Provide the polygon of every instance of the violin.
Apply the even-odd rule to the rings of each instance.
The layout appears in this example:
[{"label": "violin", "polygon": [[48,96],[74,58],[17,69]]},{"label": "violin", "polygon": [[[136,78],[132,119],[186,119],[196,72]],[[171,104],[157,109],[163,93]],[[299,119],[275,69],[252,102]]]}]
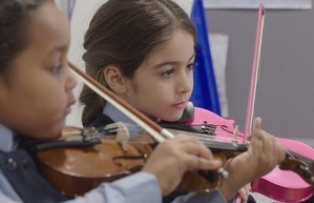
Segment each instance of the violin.
[{"label": "violin", "polygon": [[[69,65],[78,78],[109,102],[122,111],[139,125],[144,128],[155,142],[144,140],[133,140],[128,137],[125,128],[119,126],[99,129],[76,129],[74,134],[67,130],[59,140],[51,142],[32,143],[30,149],[35,155],[39,170],[44,177],[58,190],[65,195],[72,197],[78,195],[82,195],[88,191],[96,187],[103,182],[110,182],[137,172],[141,169],[157,144],[175,136],[172,132],[155,123],[101,85],[95,81],[72,64],[70,62]],[[216,171],[190,171],[186,172],[177,190],[183,191],[206,192],[218,189],[223,183],[222,178],[227,178],[227,173],[221,168]],[[224,163],[229,159],[238,155],[247,150],[247,145],[233,142],[223,142],[220,140],[210,139],[201,135],[199,137],[206,146],[212,150],[215,159],[220,159]],[[295,171],[306,180],[312,175],[301,161],[288,157],[282,166]],[[222,124],[220,129],[224,130]],[[194,116],[200,117],[194,113]],[[210,117],[206,116],[206,120]],[[115,128],[114,132],[111,128]]]},{"label": "violin", "polygon": [[[99,95],[124,113],[145,130],[153,138],[155,143],[146,142],[139,144],[132,143],[132,140],[124,138],[126,133],[120,133],[124,136],[119,136],[120,131],[116,129],[116,140],[110,139],[112,132],[105,128],[100,130],[96,128],[96,136],[95,129],[87,130],[85,129],[79,130],[79,133],[72,137],[68,133],[55,142],[42,143],[34,145],[31,148],[35,155],[38,163],[39,169],[45,178],[59,191],[68,196],[82,195],[93,188],[97,187],[101,182],[108,181],[112,181],[138,171],[141,169],[157,144],[175,136],[172,132],[155,123],[143,114],[127,103],[69,62],[68,64],[73,72],[78,78]],[[221,168],[216,171],[188,171],[184,176],[178,188],[176,189],[183,191],[206,192],[217,189],[223,184],[222,178],[227,178],[227,172]],[[221,159],[223,163],[232,158],[247,150],[247,145],[231,142],[224,142],[213,139],[203,138],[203,142],[207,147],[211,149],[216,159]],[[304,163],[297,159],[293,159],[288,155],[286,160],[282,166],[294,171],[306,180],[312,175]],[[95,171],[100,169],[100,173]]]},{"label": "violin", "polygon": [[[149,135],[141,135],[137,137],[130,137],[126,126],[122,123],[118,123],[115,127],[110,127],[82,129],[74,128],[66,128],[63,135],[59,140],[51,142],[34,142],[29,145],[30,151],[34,154],[40,172],[46,179],[53,186],[64,195],[71,197],[84,194],[104,182],[111,182],[123,177],[133,174],[141,170],[146,161],[149,157],[157,144]],[[177,189],[181,191],[207,192],[218,188],[222,183],[219,173],[213,171],[209,172],[199,171],[188,171],[184,176],[180,184]],[[221,150],[218,143],[206,143],[212,145],[214,157],[224,162],[246,150],[246,145],[225,145]]]},{"label": "violin", "polygon": [[[284,163],[279,166],[276,166],[271,172],[255,181],[251,183],[251,191],[260,193],[275,200],[282,202],[300,202],[309,199],[314,193],[314,149],[310,146],[298,141],[281,138],[276,138],[276,140],[282,144],[287,150],[288,155]],[[191,117],[184,124],[164,123],[162,125],[167,128],[171,128],[179,130],[185,129],[195,133],[196,132],[224,139],[230,139],[235,143],[245,143],[245,137],[244,133],[240,132],[235,124],[234,120],[228,120],[206,109],[195,107],[193,109],[193,104],[189,104],[188,111],[184,117],[186,118]]]},{"label": "violin", "polygon": [[[79,195],[83,195],[103,182],[110,182],[139,171],[142,166],[153,150],[148,144],[136,144],[128,145],[127,149],[122,149],[116,140],[107,138],[101,139],[101,134],[94,130],[80,130],[76,128],[66,128],[63,135],[60,140],[49,142],[32,143],[30,150],[34,156],[40,172],[47,181],[59,191],[66,196],[73,197]],[[71,136],[67,135],[73,131]]]},{"label": "violin", "polygon": [[[162,142],[166,139],[174,138],[174,134],[156,123],[117,96],[88,75],[83,72],[72,63],[68,62],[70,68],[77,77],[100,96],[109,102],[140,126],[149,134],[149,139],[145,136],[140,136],[135,139],[131,139],[127,132],[127,128],[120,124],[106,126],[102,128],[78,129],[66,129],[59,140],[46,142],[41,141],[28,143],[29,150],[35,157],[40,172],[55,188],[65,195],[71,197],[83,194],[98,186],[100,183],[113,181],[139,171],[143,166],[153,151],[156,145]],[[183,191],[206,192],[218,189],[223,183],[223,179],[228,177],[228,172],[221,168],[215,171],[187,171],[177,189]],[[238,155],[247,150],[247,146],[228,142],[206,139],[203,143],[212,150],[215,159],[219,159],[224,163],[229,159]]]},{"label": "violin", "polygon": [[[235,142],[242,136],[243,142],[245,141],[245,136],[238,132],[238,128],[233,126],[233,122],[225,119],[208,111],[206,111],[205,117],[198,113],[202,109],[195,108],[197,112],[193,112],[194,117],[192,121],[188,121],[187,124],[202,124],[206,121],[206,124],[210,124],[217,119],[218,123],[214,123],[214,133],[220,132],[219,137],[229,138],[229,142],[215,141],[215,139],[210,139],[198,134],[198,138],[216,154],[220,155],[220,158],[223,157],[224,161],[241,153],[247,149],[247,145],[242,146],[240,143]],[[92,79],[92,78],[81,71],[71,63],[68,63],[73,71],[85,84],[91,88],[103,98],[118,108],[145,130],[158,142],[162,142],[166,139],[175,137],[173,133],[159,125],[155,123],[144,115],[118,97],[113,93]],[[295,156],[298,154],[288,149],[286,158],[280,166],[281,171],[284,170],[290,170],[296,173],[309,185],[313,185],[314,181],[313,176],[313,166],[312,162],[308,163],[306,162],[307,160],[300,156]],[[212,183],[214,179],[210,179],[210,173],[202,172],[198,171],[196,174],[206,178],[206,182],[205,187],[194,189],[191,190],[191,186],[203,185],[200,177],[196,178],[196,177],[190,178],[193,180],[198,180],[195,185],[187,182],[188,191],[192,191],[205,192],[209,190],[213,187]],[[295,196],[292,198],[287,198],[282,195],[278,195],[278,193],[272,191],[266,195],[275,199],[281,200],[285,198],[290,202],[294,200],[299,201]],[[213,130],[207,130],[209,125],[205,125],[205,132],[213,132]],[[221,182],[217,172],[214,180]],[[226,177],[222,171],[224,169],[220,169],[220,176]],[[182,181],[191,180],[186,176],[184,176]],[[237,147],[235,149],[231,149],[229,145]],[[183,188],[178,188],[178,190],[187,191]],[[194,118],[199,119],[199,123]],[[217,184],[213,186],[217,189]],[[260,193],[264,192],[261,188]],[[232,139],[230,139],[230,135],[232,135]],[[187,173],[193,173],[192,171]],[[213,116],[211,119],[210,115]]]}]

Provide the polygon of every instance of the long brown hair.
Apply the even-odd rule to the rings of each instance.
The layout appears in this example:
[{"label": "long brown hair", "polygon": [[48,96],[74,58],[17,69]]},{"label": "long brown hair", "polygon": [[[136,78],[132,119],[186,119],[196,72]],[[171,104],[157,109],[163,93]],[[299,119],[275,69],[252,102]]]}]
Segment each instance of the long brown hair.
[{"label": "long brown hair", "polygon": [[[103,85],[108,87],[104,78],[103,71],[109,64],[119,68],[123,76],[132,79],[136,70],[146,58],[147,56],[154,47],[168,40],[176,30],[181,29],[191,34],[196,41],[196,29],[186,13],[177,4],[170,0],[110,0],[101,6],[93,17],[84,39],[84,47],[86,51],[83,56],[85,63],[87,73]],[[100,97],[86,86],[83,86],[79,101],[85,105],[82,116],[82,122],[85,127],[90,126],[97,116],[104,108],[106,101]]]},{"label": "long brown hair", "polygon": [[8,82],[11,77],[12,70],[12,63],[15,57],[27,46],[28,40],[27,28],[29,21],[29,15],[32,11],[36,9],[41,5],[48,0],[0,0],[0,77]]}]

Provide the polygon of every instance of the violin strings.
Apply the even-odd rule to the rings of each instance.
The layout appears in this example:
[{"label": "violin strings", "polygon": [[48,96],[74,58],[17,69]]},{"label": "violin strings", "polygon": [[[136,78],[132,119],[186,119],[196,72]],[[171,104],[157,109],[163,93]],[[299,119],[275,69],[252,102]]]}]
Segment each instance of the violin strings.
[{"label": "violin strings", "polygon": [[[206,146],[210,148],[221,148],[233,150],[236,149],[239,144],[235,142],[234,141],[233,143],[231,138],[222,137],[218,137],[216,133],[216,135],[207,135],[209,134],[190,132],[177,130],[169,129],[168,130],[176,134],[178,133],[182,133],[190,135],[196,138],[202,142]],[[121,123],[114,123],[100,128],[96,128],[96,130],[101,130],[99,131],[105,130],[111,134],[116,133],[119,125],[121,125]],[[313,160],[300,154],[288,149],[288,147],[286,147],[287,149],[293,156],[298,158],[307,164],[311,165],[313,161]],[[132,143],[147,143],[147,140],[134,140],[130,139],[129,142]],[[234,132],[230,130],[229,131],[228,126],[222,125],[216,125],[221,127],[224,131],[231,133],[233,133]],[[127,123],[122,123],[130,130],[137,128],[137,127],[131,124]],[[241,137],[239,134],[236,136]],[[153,144],[153,141],[149,142]]]},{"label": "violin strings", "polygon": [[[244,128],[242,126],[238,126],[238,129],[240,133],[238,133],[237,137],[244,138],[246,137],[243,132],[244,132]],[[215,125],[221,127],[221,129],[232,134],[233,134],[233,131],[228,129],[228,126],[224,125]]]},{"label": "violin strings", "polygon": [[[291,150],[291,148],[289,151],[289,147],[285,146],[286,148],[289,152],[291,154],[295,157],[299,158],[299,159],[307,164],[307,165],[311,166],[313,163],[313,159],[307,157]],[[220,125],[222,129],[226,131],[226,132],[233,133],[233,132],[228,129],[228,127],[229,126]],[[239,134],[236,136],[243,138],[244,136],[243,134]],[[242,128],[241,126],[240,131],[244,132],[245,131],[241,130]],[[227,128],[225,128],[226,126]]]},{"label": "violin strings", "polygon": [[178,130],[168,129],[170,131],[177,134],[183,133],[189,135],[190,135],[199,139],[202,141],[209,141],[213,140],[218,141],[230,143],[232,140],[233,142],[232,138],[225,137],[221,137],[216,135],[210,135],[202,133],[190,132]]},{"label": "violin strings", "polygon": [[[293,156],[298,158],[304,162],[309,165],[312,165],[313,161],[313,159],[307,157],[296,152],[295,152],[287,146],[284,147],[289,151],[289,153],[293,155]],[[232,131],[223,128],[225,126],[221,125],[222,127],[222,129],[228,132],[232,133]],[[242,137],[242,138],[244,137],[243,134],[238,134],[238,137]],[[244,132],[242,128],[242,126],[239,131],[240,131]]]},{"label": "violin strings", "polygon": [[[183,131],[178,130],[168,129],[170,131],[174,133],[174,134],[178,134],[182,133],[190,135],[197,138],[198,139],[206,146],[210,148],[216,148],[214,147],[220,148],[231,149],[235,149],[234,144],[238,144],[236,143],[230,143],[231,139],[230,138],[222,137],[217,137],[217,135],[211,135],[200,133],[191,132]],[[313,160],[302,155],[292,151],[287,148],[289,147],[286,147],[291,154],[295,157],[299,158],[302,161],[309,165],[311,165],[313,161]],[[136,127],[130,124],[126,124],[127,127],[131,129]],[[224,130],[229,132],[232,133],[234,132],[230,131],[226,128]],[[223,128],[225,126],[221,125],[219,125]]]},{"label": "violin strings", "polygon": [[[234,134],[233,129],[228,129],[228,126],[224,125],[218,125],[212,124],[216,126],[216,127],[220,127],[222,130],[231,134]],[[106,130],[112,129],[116,129],[117,127],[117,126],[121,125],[121,121],[120,123],[116,123],[110,124],[106,126],[105,125]],[[123,125],[124,125],[130,130],[134,129],[138,129],[138,126],[127,123],[123,123]],[[202,133],[198,133],[196,134],[193,132],[194,133],[193,136],[200,137],[208,138],[208,137],[212,135],[210,135]],[[219,137],[219,135],[217,133],[213,135],[217,137],[215,138],[219,138],[230,142],[231,138],[224,138]],[[244,138],[245,136],[244,137],[243,133],[237,133],[236,137],[239,138]],[[179,133],[190,133],[192,132],[184,131],[179,131]],[[165,128],[170,131],[170,130],[173,131],[173,129],[171,129]],[[239,127],[237,128],[241,130],[243,128]]]},{"label": "violin strings", "polygon": [[[183,133],[195,137],[201,141],[204,145],[210,148],[216,148],[233,150],[237,149],[238,145],[237,143],[231,143],[231,139],[230,138],[218,137],[210,135],[199,133],[190,132],[177,130],[167,129],[173,133],[178,133],[176,134]],[[116,133],[118,130],[118,126],[122,124],[111,124],[104,127],[99,128],[95,129],[100,131],[105,130],[108,132],[112,133]],[[130,124],[125,124],[126,127],[130,130],[131,130],[137,127]],[[144,142],[146,141],[136,140],[128,140],[133,143],[139,143]]]},{"label": "violin strings", "polygon": [[[239,149],[237,148],[244,145],[233,142],[230,138],[220,137],[216,137],[216,136],[199,133],[183,131],[179,130],[167,129],[174,134],[178,134],[183,133],[194,137],[201,141],[204,145],[210,148],[216,148],[233,150]],[[244,146],[246,146],[245,144]]]},{"label": "violin strings", "polygon": [[[219,137],[216,133],[216,135],[208,135],[208,134],[192,132],[179,130],[169,129],[166,128],[166,129],[175,134],[186,134],[194,137],[198,139],[203,143],[211,146],[212,147],[217,146],[226,148],[230,145],[230,149],[234,149],[234,144],[235,144],[237,140],[235,142],[231,143],[233,141],[232,138],[223,137]],[[138,127],[135,126],[130,124],[126,124],[127,128],[130,130],[131,130]],[[233,133],[232,131],[229,132]],[[228,127],[226,126],[225,126],[226,128]],[[217,143],[214,143],[215,142]]]},{"label": "violin strings", "polygon": [[296,152],[292,151],[288,149],[289,153],[291,153],[293,156],[298,158],[304,162],[309,165],[312,165],[313,161],[313,160],[307,157]]},{"label": "violin strings", "polygon": [[[175,133],[182,133],[190,135],[195,137],[201,141],[206,146],[210,148],[228,149],[233,150],[237,150],[240,144],[233,142],[229,142],[233,140],[223,137],[217,137],[217,135],[207,135],[209,134],[190,132],[177,130],[173,130],[167,129]],[[115,123],[107,125],[103,127],[97,128],[92,128],[86,131],[81,131],[82,135],[90,138],[94,137],[104,136],[108,139],[109,138],[115,139],[115,137],[109,136],[118,132],[118,127],[122,125],[126,126],[129,129],[136,128],[135,126],[127,123],[123,123],[119,122],[120,123]],[[288,154],[299,159],[309,166],[311,166],[313,162],[312,159],[293,151],[286,146]],[[141,143],[146,144],[148,143],[153,144],[155,140],[147,140],[133,139],[129,139],[129,143]],[[78,135],[80,130],[76,129],[72,129],[71,131],[62,133],[65,135],[74,133]],[[217,125],[227,132],[234,133],[230,130],[228,130],[228,126],[222,125]]]}]

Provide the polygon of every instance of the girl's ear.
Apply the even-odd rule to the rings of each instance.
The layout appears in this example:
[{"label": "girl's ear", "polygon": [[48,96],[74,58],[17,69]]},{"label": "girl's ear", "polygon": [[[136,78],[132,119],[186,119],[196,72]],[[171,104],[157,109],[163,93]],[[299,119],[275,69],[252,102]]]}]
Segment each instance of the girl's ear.
[{"label": "girl's ear", "polygon": [[123,76],[121,72],[117,67],[109,65],[110,66],[106,66],[103,72],[106,82],[110,88],[111,89],[116,93],[119,94],[124,94],[127,90],[126,84],[126,80]]}]

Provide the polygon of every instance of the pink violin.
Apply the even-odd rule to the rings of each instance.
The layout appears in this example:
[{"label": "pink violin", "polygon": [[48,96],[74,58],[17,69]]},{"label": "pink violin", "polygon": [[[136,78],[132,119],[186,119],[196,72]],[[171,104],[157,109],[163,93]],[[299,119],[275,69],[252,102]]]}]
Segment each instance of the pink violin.
[{"label": "pink violin", "polygon": [[[283,163],[268,174],[261,178],[255,181],[251,185],[251,191],[260,193],[278,201],[285,202],[300,202],[308,199],[314,194],[314,180],[313,176],[314,170],[314,166],[313,162],[314,158],[314,149],[306,144],[293,140],[280,138],[276,138],[279,142],[285,146],[287,150],[287,159],[303,162],[301,165],[290,162]],[[246,137],[244,136],[251,133],[256,91],[257,82],[257,78],[260,66],[260,58],[265,12],[263,5],[260,3],[258,15],[253,63],[249,96],[247,110],[245,129],[245,133],[238,132],[238,128],[234,125],[234,121],[225,119],[207,110],[200,108],[194,108],[194,117],[185,124],[192,126],[202,124],[206,126],[214,125],[214,130],[209,131],[214,137],[230,139],[235,142],[246,143]]]},{"label": "pink violin", "polygon": [[[282,144],[283,144],[291,155],[300,160],[309,168],[312,174],[307,176],[308,180],[306,182],[300,175],[295,172],[281,169],[277,166],[273,171],[261,178],[255,181],[251,185],[251,191],[260,193],[275,200],[283,202],[300,202],[308,199],[314,194],[314,187],[308,183],[307,182],[310,182],[314,183],[313,176],[314,170],[314,166],[313,162],[314,158],[314,149],[310,146],[294,140],[279,138],[275,138]],[[212,135],[221,138],[231,139],[235,142],[243,143],[245,138],[244,134],[238,131],[236,125],[234,125],[234,121],[223,118],[208,110],[196,107],[194,109],[194,117],[185,124],[192,126],[195,125],[203,125],[205,126],[210,124],[216,126],[214,132],[211,132]]]}]

